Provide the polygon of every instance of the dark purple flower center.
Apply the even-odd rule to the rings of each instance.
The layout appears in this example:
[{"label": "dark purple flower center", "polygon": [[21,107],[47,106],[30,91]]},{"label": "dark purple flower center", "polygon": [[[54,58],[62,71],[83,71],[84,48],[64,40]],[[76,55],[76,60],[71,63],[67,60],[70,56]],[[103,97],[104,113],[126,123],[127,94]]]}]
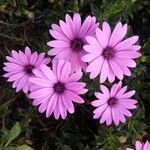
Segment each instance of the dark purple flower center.
[{"label": "dark purple flower center", "polygon": [[25,68],[25,72],[30,75],[34,73],[32,72],[35,67],[32,65],[26,65]]},{"label": "dark purple flower center", "polygon": [[63,93],[65,89],[65,85],[62,83],[61,82],[57,82],[54,86],[54,91],[59,94]]},{"label": "dark purple flower center", "polygon": [[76,39],[72,40],[71,44],[71,48],[75,51],[77,52],[81,50],[84,44],[83,43],[81,39],[75,38]]},{"label": "dark purple flower center", "polygon": [[113,97],[111,97],[110,99],[109,97],[108,104],[108,105],[112,107],[116,105],[117,103],[117,99]]},{"label": "dark purple flower center", "polygon": [[114,55],[114,50],[111,48],[108,47],[104,49],[102,55],[103,55],[105,59],[111,59]]}]

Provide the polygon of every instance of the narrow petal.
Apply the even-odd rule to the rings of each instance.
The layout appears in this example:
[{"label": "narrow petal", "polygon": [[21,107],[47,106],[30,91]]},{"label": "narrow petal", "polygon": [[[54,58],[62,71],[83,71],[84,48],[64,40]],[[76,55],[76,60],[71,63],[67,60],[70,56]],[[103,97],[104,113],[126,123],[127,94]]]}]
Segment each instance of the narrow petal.
[{"label": "narrow petal", "polygon": [[30,64],[32,65],[36,65],[35,64],[38,58],[38,56],[37,52],[34,52],[31,56],[30,60]]},{"label": "narrow petal", "polygon": [[140,57],[142,55],[138,52],[132,51],[119,51],[115,53],[115,57],[124,58],[132,58],[132,59]]},{"label": "narrow petal", "polygon": [[64,119],[65,119],[67,115],[67,111],[66,108],[65,108],[63,103],[62,102],[62,96],[60,94],[59,97],[58,101],[60,114],[63,120]]},{"label": "narrow petal", "polygon": [[108,74],[108,63],[106,59],[105,59],[101,70],[100,79],[100,83],[102,83],[106,81]]},{"label": "narrow petal", "polygon": [[49,41],[47,44],[48,46],[58,48],[65,48],[70,47],[70,43],[65,41],[59,40],[51,40],[53,41]]},{"label": "narrow petal", "polygon": [[80,30],[79,35],[81,37],[85,36],[85,35],[89,29],[91,24],[91,16],[88,16],[83,23]]},{"label": "narrow petal", "polygon": [[108,45],[107,46],[108,42],[108,39],[107,34],[105,37],[105,33],[101,30],[98,28],[96,30],[96,37],[99,42],[101,46],[101,47],[105,49]]},{"label": "narrow petal", "polygon": [[88,72],[90,72],[90,79],[92,79],[98,76],[98,73],[99,75],[102,69],[103,63],[104,65],[104,61],[103,57],[100,57],[96,59],[90,63],[86,70]]},{"label": "narrow petal", "polygon": [[62,82],[66,82],[68,80],[70,73],[71,69],[71,65],[70,62],[66,62],[62,68],[61,75],[61,80]]},{"label": "narrow petal", "polygon": [[81,72],[75,72],[77,73],[72,73],[74,74],[70,75],[67,81],[67,83],[72,82],[78,81],[82,76],[84,74]]},{"label": "narrow petal", "polygon": [[135,93],[135,91],[133,90],[131,91],[126,93],[121,96],[121,98],[128,98],[132,97]]},{"label": "narrow petal", "polygon": [[73,17],[73,21],[75,30],[75,35],[78,35],[80,31],[81,25],[81,19],[80,14],[76,13],[75,13]]},{"label": "narrow petal", "polygon": [[123,79],[123,75],[122,71],[118,65],[115,61],[109,60],[110,65],[112,70],[117,77],[121,80]]},{"label": "narrow petal", "polygon": [[73,39],[73,34],[70,28],[64,21],[60,20],[59,23],[61,27],[61,28],[64,33],[68,38],[69,39]]},{"label": "narrow petal", "polygon": [[25,54],[27,57],[29,61],[31,57],[31,51],[29,47],[25,47]]},{"label": "narrow petal", "polygon": [[68,111],[68,112],[72,114],[73,112],[74,114],[75,108],[74,110],[74,106],[71,100],[66,97],[65,95],[66,94],[62,95],[62,101],[65,107]]},{"label": "narrow petal", "polygon": [[102,29],[102,30],[105,35],[105,38],[106,42],[105,40],[106,44],[105,42],[105,47],[108,46],[110,37],[111,35],[111,29],[108,23],[107,22],[103,22]]},{"label": "narrow petal", "polygon": [[112,47],[113,47],[121,41],[122,41],[125,36],[127,32],[127,24],[125,24],[122,28],[122,25],[120,21],[116,26],[113,32],[112,33],[111,38],[110,36],[109,46]]},{"label": "narrow petal", "polygon": [[142,150],[143,148],[143,144],[141,142],[137,141],[136,144],[136,150]]},{"label": "narrow petal", "polygon": [[136,41],[137,43],[137,41],[139,37],[137,36],[133,36],[121,42],[114,47],[114,49],[120,50],[123,49],[127,49],[131,47],[129,46],[132,46]]},{"label": "narrow petal", "polygon": [[118,116],[118,112],[115,107],[112,109],[111,108],[112,112],[112,117],[115,124],[116,125],[118,126],[120,121]]},{"label": "narrow petal", "polygon": [[58,96],[55,92],[49,99],[49,102],[47,106],[46,112],[46,116],[47,118],[51,115],[54,110],[55,109],[58,98]]},{"label": "narrow petal", "polygon": [[53,94],[53,90],[50,88],[41,88],[43,89],[36,90],[36,91],[29,94],[29,97],[32,99],[45,97],[51,95],[52,92]]},{"label": "narrow petal", "polygon": [[66,90],[66,97],[71,100],[77,103],[84,103],[84,101],[80,96],[75,93],[68,90]]},{"label": "narrow petal", "polygon": [[100,120],[100,122],[101,124],[105,122],[105,121],[108,122],[107,119],[108,115],[111,115],[111,110],[108,106],[107,110],[106,108],[105,111],[104,111]]},{"label": "narrow petal", "polygon": [[69,42],[69,39],[63,34],[62,34],[59,32],[55,30],[51,30],[51,28],[49,31],[52,36],[56,39],[62,41]]},{"label": "narrow petal", "polygon": [[100,85],[100,88],[103,93],[103,94],[111,96],[110,95],[109,90],[106,86],[102,85]]},{"label": "narrow petal", "polygon": [[40,66],[42,71],[49,81],[50,80],[52,82],[56,82],[57,80],[56,76],[55,75],[51,69],[47,66],[43,64]]}]

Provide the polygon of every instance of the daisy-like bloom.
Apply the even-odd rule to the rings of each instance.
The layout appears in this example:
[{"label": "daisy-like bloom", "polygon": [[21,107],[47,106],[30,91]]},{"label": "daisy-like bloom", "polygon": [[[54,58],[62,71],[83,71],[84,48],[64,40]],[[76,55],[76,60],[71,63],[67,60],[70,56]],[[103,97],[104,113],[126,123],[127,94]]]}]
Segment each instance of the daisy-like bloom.
[{"label": "daisy-like bloom", "polygon": [[124,25],[120,22],[117,24],[112,33],[111,34],[111,29],[108,23],[104,22],[102,26],[102,30],[98,28],[96,30],[96,37],[88,36],[86,38],[88,44],[83,47],[87,54],[81,58],[84,62],[88,62],[89,64],[86,70],[88,72],[90,72],[90,78],[92,79],[100,75],[100,81],[101,83],[105,82],[107,78],[112,83],[115,79],[115,75],[118,79],[122,80],[124,75],[130,76],[131,74],[129,67],[134,68],[136,65],[135,61],[132,59],[140,57],[142,55],[137,51],[141,48],[138,44],[134,45],[137,41],[138,40],[138,36],[133,36],[124,40],[123,40],[127,32],[127,24]]},{"label": "daisy-like bloom", "polygon": [[78,103],[84,103],[84,101],[79,95],[87,92],[87,89],[85,89],[86,84],[78,81],[82,76],[82,72],[78,72],[71,74],[70,75],[71,70],[71,66],[70,62],[66,62],[63,60],[54,60],[52,64],[52,69],[51,69],[45,65],[41,65],[41,69],[39,70],[34,70],[35,77],[30,78],[30,82],[33,83],[33,87],[31,87],[31,93],[29,96],[32,100],[33,98],[33,103],[34,107],[39,105],[39,113],[40,111],[42,113],[46,111],[46,115],[47,119],[52,113],[54,113],[54,117],[58,120],[60,116],[63,119],[65,119],[67,115],[67,111],[71,114],[75,112],[73,102]]},{"label": "daisy-like bloom", "polygon": [[144,144],[139,141],[136,141],[136,148],[135,149],[129,148],[126,149],[128,150],[150,150],[150,143],[148,141]]},{"label": "daisy-like bloom", "polygon": [[128,110],[131,109],[135,109],[136,107],[137,101],[131,98],[135,93],[134,89],[133,91],[126,92],[127,90],[127,86],[122,87],[122,83],[121,81],[117,84],[116,82],[112,87],[110,91],[106,86],[102,85],[100,86],[102,93],[96,92],[95,91],[95,95],[98,99],[99,100],[94,100],[91,104],[96,107],[98,107],[93,111],[94,115],[93,118],[96,119],[100,118],[100,122],[101,124],[105,122],[106,122],[106,125],[109,125],[113,123],[117,126],[120,122],[125,123],[126,119],[125,116],[130,117],[132,116],[132,113]]},{"label": "daisy-like bloom", "polygon": [[82,23],[80,15],[81,14],[75,13],[72,18],[67,14],[66,13],[65,20],[65,21],[60,20],[59,23],[59,25],[55,24],[52,24],[52,29],[49,30],[50,34],[56,39],[49,42],[48,41],[48,46],[52,47],[52,49],[47,53],[51,56],[55,56],[55,58],[63,59],[67,61],[70,61],[72,66],[71,69],[72,73],[74,71],[81,71],[82,67],[85,71],[86,65],[86,63],[81,60],[82,56],[86,53],[85,52],[83,49],[83,45],[87,44],[87,42],[85,38],[87,36],[92,36],[95,34],[96,28],[97,26],[98,28],[98,23],[96,23],[96,18],[94,17],[89,16],[85,19],[83,23]]},{"label": "daisy-like bloom", "polygon": [[30,47],[26,47],[24,52],[21,51],[17,52],[14,50],[12,50],[11,55],[12,56],[6,56],[7,62],[4,63],[5,67],[3,69],[8,73],[4,74],[4,77],[8,78],[7,82],[13,82],[12,87],[15,88],[16,88],[16,92],[23,90],[24,93],[27,93],[29,89],[30,85],[29,81],[29,77],[33,76],[33,70],[36,68],[40,68],[38,67],[42,64],[47,64],[51,61],[50,60],[49,58],[43,58],[45,57],[45,53],[43,53],[37,54],[39,53],[35,52],[32,54],[30,49],[28,48]]}]

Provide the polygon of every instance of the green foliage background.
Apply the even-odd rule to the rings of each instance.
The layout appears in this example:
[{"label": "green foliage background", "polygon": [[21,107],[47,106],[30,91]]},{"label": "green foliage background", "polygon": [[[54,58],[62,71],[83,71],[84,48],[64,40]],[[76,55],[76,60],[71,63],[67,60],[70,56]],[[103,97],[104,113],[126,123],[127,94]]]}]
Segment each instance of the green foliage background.
[{"label": "green foliage background", "polygon": [[[0,80],[0,150],[83,150],[122,150],[129,146],[133,146],[137,139],[145,141],[150,139],[150,1],[148,0],[0,0]],[[140,107],[133,112],[134,113],[133,117],[128,119],[127,123],[119,126],[119,127],[100,125],[97,120],[92,120],[92,112],[93,108],[89,105],[91,100],[94,98],[92,93],[99,90],[98,84],[98,80],[88,81],[86,76],[84,80],[88,83],[89,92],[85,96],[86,104],[76,107],[76,111],[74,115],[69,115],[65,121],[62,120],[56,121],[53,117],[46,119],[43,114],[38,113],[37,109],[32,106],[30,100],[22,93],[16,93],[6,81],[3,77],[3,64],[6,55],[9,55],[12,49],[18,50],[28,46],[37,51],[48,51],[48,47],[46,44],[51,38],[49,35],[48,31],[52,23],[57,23],[59,19],[62,19],[66,13],[72,14],[79,11],[83,18],[88,15],[95,15],[100,23],[105,20],[109,22],[113,26],[119,21],[128,23],[129,27],[129,34],[135,34],[140,36],[139,43],[142,47],[141,51],[143,55],[137,62],[137,68],[133,69],[131,77],[126,77],[124,82],[130,86],[128,87],[137,91],[135,98],[138,100]]]}]

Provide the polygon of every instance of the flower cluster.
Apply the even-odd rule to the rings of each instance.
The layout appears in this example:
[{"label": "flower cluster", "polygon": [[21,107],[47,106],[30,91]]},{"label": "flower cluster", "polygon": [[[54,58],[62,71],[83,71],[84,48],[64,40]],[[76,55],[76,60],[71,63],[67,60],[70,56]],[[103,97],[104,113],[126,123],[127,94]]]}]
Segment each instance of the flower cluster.
[{"label": "flower cluster", "polygon": [[[39,113],[45,113],[47,118],[53,114],[56,120],[60,118],[64,119],[67,117],[67,113],[74,113],[75,109],[74,102],[79,104],[84,103],[84,98],[83,96],[88,90],[85,83],[80,80],[85,73],[90,73],[89,79],[93,79],[99,76],[100,92],[95,92],[96,100],[91,101],[91,105],[95,107],[93,118],[95,119],[99,119],[101,124],[105,122],[108,125],[114,124],[117,126],[121,123],[119,122],[126,123],[126,117],[131,117],[132,113],[128,110],[137,108],[137,102],[133,97],[136,91],[128,91],[127,86],[123,86],[121,81],[114,83],[115,79],[123,80],[124,76],[131,76],[130,68],[136,67],[136,63],[134,59],[140,57],[141,55],[139,51],[141,47],[137,44],[138,36],[133,36],[125,39],[127,31],[127,24],[118,23],[113,30],[107,22],[103,22],[100,27],[94,16],[89,16],[82,22],[80,14],[76,13],[72,17],[66,14],[65,21],[61,20],[60,19],[59,24],[52,24],[50,31],[49,29],[50,34],[54,39],[47,43],[50,48],[47,58],[43,52],[39,54],[36,52],[32,53],[30,49],[26,47],[24,52],[12,50],[11,55],[6,57],[7,61],[4,64],[4,68],[5,72],[4,77],[8,78],[7,82],[12,82],[12,87],[16,88],[16,92],[21,90],[29,96],[34,106],[38,106]],[[107,80],[113,84],[110,90],[105,85],[101,85]],[[49,56],[53,56],[53,59],[50,66],[50,60]]]}]

